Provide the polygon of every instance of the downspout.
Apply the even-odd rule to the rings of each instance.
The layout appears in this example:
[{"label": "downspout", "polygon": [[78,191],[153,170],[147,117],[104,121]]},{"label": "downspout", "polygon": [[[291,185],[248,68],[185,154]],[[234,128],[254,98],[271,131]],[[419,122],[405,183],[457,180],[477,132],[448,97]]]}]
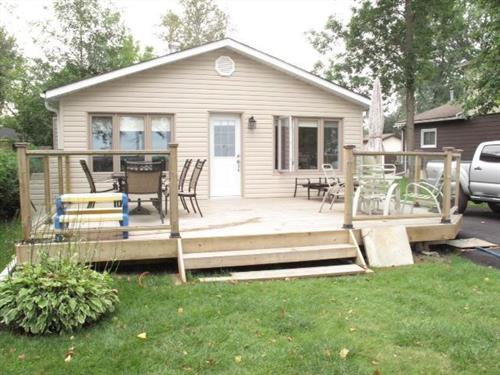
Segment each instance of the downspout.
[{"label": "downspout", "polygon": [[56,117],[56,123],[55,130],[53,127],[53,148],[56,149],[61,149],[62,147],[62,130],[60,126],[60,121],[59,110],[58,106],[53,106],[49,100],[45,97],[45,93],[41,96],[44,98],[44,102],[45,108],[49,111],[54,113]]}]

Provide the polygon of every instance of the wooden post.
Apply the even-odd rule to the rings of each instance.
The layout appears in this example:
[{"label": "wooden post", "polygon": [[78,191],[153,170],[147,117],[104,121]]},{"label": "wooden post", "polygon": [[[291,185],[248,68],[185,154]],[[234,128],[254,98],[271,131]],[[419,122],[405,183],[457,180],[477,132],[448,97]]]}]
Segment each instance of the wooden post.
[{"label": "wooden post", "polygon": [[180,238],[179,225],[179,219],[178,196],[178,186],[177,165],[178,153],[177,155],[178,148],[178,144],[170,144],[169,147],[170,151],[169,158],[169,187],[170,209],[170,221],[171,231],[170,238]]},{"label": "wooden post", "polygon": [[21,225],[22,223],[23,240],[26,241],[30,239],[32,222],[31,213],[31,204],[29,180],[30,173],[29,168],[29,162],[27,154],[27,143],[16,143],[17,155],[18,175],[19,185],[20,205]]},{"label": "wooden post", "polygon": [[354,153],[353,153],[355,146],[353,145],[345,145],[344,148],[344,176],[345,184],[344,207],[344,220],[343,229],[352,229],[353,227],[352,221],[353,217],[353,205],[354,183]]},{"label": "wooden post", "polygon": [[[414,168],[414,182],[418,183],[419,182],[421,178],[422,160],[421,156],[417,155],[415,155]],[[418,190],[418,186],[416,185],[414,185],[414,194],[417,194]]]},{"label": "wooden post", "polygon": [[459,198],[461,185],[460,187],[461,164],[461,153],[464,151],[460,149],[455,149],[454,151],[456,155],[458,152],[458,156],[456,156],[455,177],[455,201],[454,206],[458,208],[459,204]]},{"label": "wooden post", "polygon": [[65,189],[65,193],[71,193],[71,179],[70,160],[70,155],[65,155],[64,158],[64,171]]},{"label": "wooden post", "polygon": [[64,193],[64,183],[63,164],[63,158],[62,156],[58,156],[58,189],[59,195],[65,194]]},{"label": "wooden post", "polygon": [[446,154],[444,162],[443,181],[443,193],[442,212],[442,216],[441,223],[450,223],[451,195],[451,176],[452,162],[454,147],[444,147],[443,150]]},{"label": "wooden post", "polygon": [[45,210],[47,214],[50,214],[52,209],[51,183],[50,182],[50,160],[49,156],[44,156],[43,158],[43,162],[44,184],[44,190],[45,206]]}]

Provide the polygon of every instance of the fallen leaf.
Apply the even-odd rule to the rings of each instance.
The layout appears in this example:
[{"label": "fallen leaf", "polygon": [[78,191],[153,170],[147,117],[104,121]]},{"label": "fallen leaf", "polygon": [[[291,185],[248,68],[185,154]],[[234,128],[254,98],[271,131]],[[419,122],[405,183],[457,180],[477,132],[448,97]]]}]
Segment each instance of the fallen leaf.
[{"label": "fallen leaf", "polygon": [[330,358],[331,358],[331,351],[328,349],[327,348],[324,352],[325,357]]},{"label": "fallen leaf", "polygon": [[346,348],[344,348],[340,350],[339,355],[342,359],[345,359],[347,356],[349,352],[350,351]]},{"label": "fallen leaf", "polygon": [[234,359],[234,361],[237,363],[241,363],[242,359],[242,357],[238,355],[239,356],[235,356]]},{"label": "fallen leaf", "polygon": [[489,279],[490,278],[486,277],[485,276],[484,281],[489,281]]},{"label": "fallen leaf", "polygon": [[188,352],[184,350],[183,353],[183,355],[188,355]]},{"label": "fallen leaf", "polygon": [[23,352],[22,355],[21,353],[18,357],[19,360],[25,360],[26,356]]},{"label": "fallen leaf", "polygon": [[292,336],[288,336],[287,339],[287,340],[291,342],[292,340],[293,342],[293,337]]},{"label": "fallen leaf", "polygon": [[374,360],[371,362],[373,365],[377,365],[380,363],[378,361]]},{"label": "fallen leaf", "polygon": [[182,368],[186,371],[192,371],[192,368],[188,366],[186,366]]},{"label": "fallen leaf", "polygon": [[210,358],[207,360],[206,361],[207,364],[212,366],[213,365],[216,363],[215,359],[211,358]]},{"label": "fallen leaf", "polygon": [[373,375],[381,375],[380,371],[378,369],[374,371]]},{"label": "fallen leaf", "polygon": [[351,327],[350,330],[350,332],[352,332],[356,331],[356,328],[355,327]]},{"label": "fallen leaf", "polygon": [[184,311],[182,307],[179,307],[177,311],[177,312],[179,315],[183,314]]},{"label": "fallen leaf", "polygon": [[70,353],[68,353],[65,358],[64,361],[67,363],[71,362],[73,357],[74,356]]},{"label": "fallen leaf", "polygon": [[70,336],[70,340],[74,340],[74,336]]},{"label": "fallen leaf", "polygon": [[146,332],[143,332],[137,335],[137,337],[141,339],[147,339],[147,335]]}]

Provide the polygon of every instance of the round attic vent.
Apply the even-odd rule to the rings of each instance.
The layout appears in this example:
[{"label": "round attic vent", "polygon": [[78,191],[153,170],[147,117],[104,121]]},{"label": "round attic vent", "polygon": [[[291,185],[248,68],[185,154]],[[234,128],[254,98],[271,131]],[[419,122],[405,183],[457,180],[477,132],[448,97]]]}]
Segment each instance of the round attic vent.
[{"label": "round attic vent", "polygon": [[218,73],[219,75],[224,76],[228,76],[232,75],[235,70],[235,64],[233,60],[230,57],[226,56],[221,56],[216,59],[215,64],[215,69]]}]

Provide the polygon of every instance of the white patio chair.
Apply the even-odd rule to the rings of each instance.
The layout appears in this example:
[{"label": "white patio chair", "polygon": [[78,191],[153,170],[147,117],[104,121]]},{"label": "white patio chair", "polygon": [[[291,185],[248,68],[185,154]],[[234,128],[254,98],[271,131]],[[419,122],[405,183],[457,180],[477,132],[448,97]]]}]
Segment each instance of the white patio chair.
[{"label": "white patio chair", "polygon": [[325,193],[320,207],[319,212],[322,212],[323,207],[327,199],[331,198],[330,206],[330,210],[332,209],[333,205],[337,198],[344,196],[345,190],[345,185],[341,182],[339,178],[335,176],[334,169],[331,164],[322,164],[322,170],[328,187]]},{"label": "white patio chair", "polygon": [[396,210],[400,209],[399,175],[396,172],[396,166],[392,164],[367,164],[358,166],[358,174],[359,186],[354,196],[353,203],[353,215],[356,215],[358,208],[370,215],[375,211],[382,211],[383,215],[388,215],[391,208],[391,203],[393,203]]}]

